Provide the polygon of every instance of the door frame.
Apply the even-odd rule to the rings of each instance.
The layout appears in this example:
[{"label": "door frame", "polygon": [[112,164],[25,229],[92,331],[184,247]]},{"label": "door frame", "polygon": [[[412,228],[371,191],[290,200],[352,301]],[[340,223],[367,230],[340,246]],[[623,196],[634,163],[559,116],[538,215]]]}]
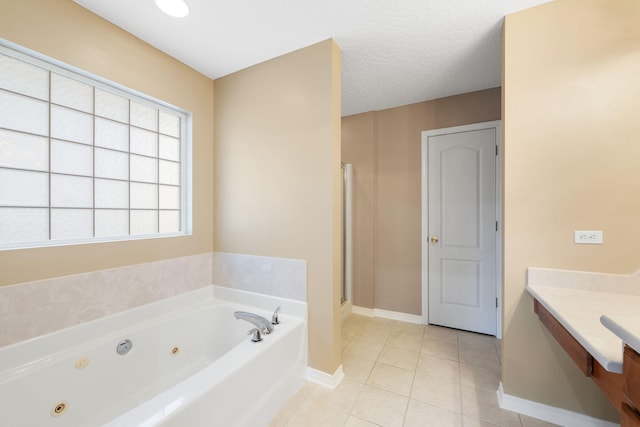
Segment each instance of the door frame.
[{"label": "door frame", "polygon": [[496,242],[496,293],[497,299],[496,318],[496,336],[500,339],[502,335],[502,245],[503,234],[502,203],[503,196],[502,191],[502,124],[501,120],[430,130],[421,132],[421,255],[422,277],[421,283],[422,297],[422,324],[429,325],[429,274],[428,251],[429,247],[428,198],[428,138],[433,136],[495,128],[497,149],[495,182],[496,188],[496,218],[498,222],[498,228]]}]

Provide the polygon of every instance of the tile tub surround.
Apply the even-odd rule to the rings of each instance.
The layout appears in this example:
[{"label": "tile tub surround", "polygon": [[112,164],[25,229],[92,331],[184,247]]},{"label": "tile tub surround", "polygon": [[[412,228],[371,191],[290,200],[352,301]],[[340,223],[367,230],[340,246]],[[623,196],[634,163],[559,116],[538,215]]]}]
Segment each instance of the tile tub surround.
[{"label": "tile tub surround", "polygon": [[211,285],[212,269],[212,259],[211,252],[190,256],[66,276],[0,287],[0,347],[28,339],[99,318]]},{"label": "tile tub surround", "polygon": [[301,260],[215,252],[213,252],[213,269],[212,284],[220,286],[229,287],[235,289],[306,302],[306,284],[307,280],[306,261]]},{"label": "tile tub surround", "polygon": [[640,278],[638,273],[629,276],[623,275],[529,268],[527,289],[572,335],[606,370],[617,373],[622,372],[622,348],[621,339],[603,325],[600,318],[607,315],[637,318],[640,304]]}]

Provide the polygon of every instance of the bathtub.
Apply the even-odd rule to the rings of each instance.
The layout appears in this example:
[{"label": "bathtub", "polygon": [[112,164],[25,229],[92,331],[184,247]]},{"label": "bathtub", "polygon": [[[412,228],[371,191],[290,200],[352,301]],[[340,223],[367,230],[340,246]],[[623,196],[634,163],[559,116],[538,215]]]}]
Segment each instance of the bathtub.
[{"label": "bathtub", "polygon": [[[284,404],[304,382],[307,363],[306,304],[214,286],[100,319],[0,349],[0,425],[15,427],[78,426],[139,427],[164,426],[266,426]],[[254,325],[233,317],[236,310],[250,311],[269,319],[276,306],[280,306],[280,325],[260,343],[252,343],[247,333]]]}]

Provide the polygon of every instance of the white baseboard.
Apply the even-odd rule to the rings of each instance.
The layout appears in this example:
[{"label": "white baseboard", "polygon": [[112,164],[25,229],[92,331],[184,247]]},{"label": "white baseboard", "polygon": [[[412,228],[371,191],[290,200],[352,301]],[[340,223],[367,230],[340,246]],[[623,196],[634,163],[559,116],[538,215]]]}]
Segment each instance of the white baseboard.
[{"label": "white baseboard", "polygon": [[308,367],[307,368],[306,380],[313,382],[328,388],[333,389],[337,387],[344,377],[343,367],[341,364],[334,373],[333,375]]},{"label": "white baseboard", "polygon": [[355,314],[371,317],[375,317],[375,314],[374,309],[353,305],[352,308],[352,312]]},{"label": "white baseboard", "polygon": [[341,319],[344,320],[352,314],[353,306],[351,302],[352,301],[345,301],[341,306]]},{"label": "white baseboard", "polygon": [[505,393],[501,382],[497,391],[499,406],[503,409],[515,412],[552,423],[562,426],[601,427],[618,427],[619,424],[595,418],[582,414],[555,407],[509,395]]},{"label": "white baseboard", "polygon": [[423,324],[421,316],[399,312],[385,310],[379,309],[374,309],[356,306],[355,305],[351,308],[353,313],[370,317],[377,317],[384,318],[406,322],[411,323],[419,324]]}]

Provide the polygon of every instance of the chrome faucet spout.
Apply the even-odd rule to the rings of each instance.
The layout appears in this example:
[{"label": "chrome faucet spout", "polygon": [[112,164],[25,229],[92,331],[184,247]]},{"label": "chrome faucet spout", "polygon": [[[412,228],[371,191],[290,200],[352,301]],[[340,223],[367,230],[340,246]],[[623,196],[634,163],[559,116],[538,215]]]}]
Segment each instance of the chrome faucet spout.
[{"label": "chrome faucet spout", "polygon": [[234,314],[235,318],[238,319],[244,320],[252,324],[263,334],[269,334],[273,332],[274,328],[270,321],[269,321],[263,317],[256,314],[242,311],[236,311]]}]

